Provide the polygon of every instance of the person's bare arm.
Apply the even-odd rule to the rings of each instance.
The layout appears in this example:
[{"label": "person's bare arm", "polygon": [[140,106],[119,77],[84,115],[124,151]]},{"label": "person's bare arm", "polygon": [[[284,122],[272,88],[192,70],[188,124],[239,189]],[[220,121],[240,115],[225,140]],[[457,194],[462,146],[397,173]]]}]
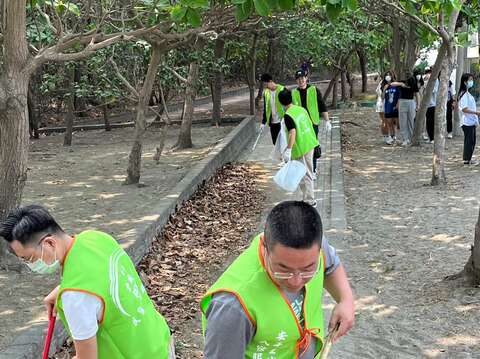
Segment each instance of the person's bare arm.
[{"label": "person's bare arm", "polygon": [[476,111],[471,111],[473,110],[468,109],[468,107],[464,107],[466,108],[462,109],[463,114],[464,113],[478,115],[480,116],[480,112]]},{"label": "person's bare arm", "polygon": [[339,329],[334,339],[334,342],[344,335],[354,326],[355,318],[355,307],[353,294],[343,265],[341,265],[332,273],[325,277],[324,287],[337,303],[332,313],[328,327],[331,330],[336,327],[337,323],[339,323]]},{"label": "person's bare arm", "polygon": [[75,348],[76,352],[76,356],[72,358],[75,359],[98,359],[97,346],[97,341],[96,336],[92,337],[92,338],[84,340],[75,340],[74,343]]},{"label": "person's bare arm", "polygon": [[288,134],[288,141],[287,148],[292,149],[294,144],[295,144],[296,133],[296,129],[291,129]]}]

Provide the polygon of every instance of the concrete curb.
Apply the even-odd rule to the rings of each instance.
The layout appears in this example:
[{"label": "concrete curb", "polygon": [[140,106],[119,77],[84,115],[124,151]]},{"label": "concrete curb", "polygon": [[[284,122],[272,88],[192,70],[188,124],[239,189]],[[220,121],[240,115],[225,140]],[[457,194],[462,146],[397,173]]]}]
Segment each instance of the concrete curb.
[{"label": "concrete curb", "polygon": [[320,169],[320,174],[318,180],[318,184],[321,189],[320,202],[318,209],[324,222],[324,227],[328,229],[329,238],[333,236],[342,239],[347,226],[345,207],[344,180],[343,171],[343,158],[341,146],[341,128],[338,116],[331,116],[332,126],[332,130],[328,134],[323,127],[320,136],[320,141],[322,148],[323,155],[318,164]]},{"label": "concrete curb", "polygon": [[[203,182],[208,179],[222,166],[237,159],[245,148],[254,139],[256,130],[255,117],[251,116],[244,119],[237,127],[212,149],[208,156],[195,165],[187,175],[172,189],[170,193],[159,200],[160,205],[152,210],[152,214],[148,223],[144,223],[130,231],[127,238],[117,238],[135,263],[138,264],[150,247],[155,237],[161,233],[169,218],[183,202],[189,199]],[[19,336],[0,353],[0,359],[38,359],[42,353],[47,324],[45,321],[37,323]],[[54,353],[66,340],[67,334],[61,323],[57,321],[50,353]]]}]

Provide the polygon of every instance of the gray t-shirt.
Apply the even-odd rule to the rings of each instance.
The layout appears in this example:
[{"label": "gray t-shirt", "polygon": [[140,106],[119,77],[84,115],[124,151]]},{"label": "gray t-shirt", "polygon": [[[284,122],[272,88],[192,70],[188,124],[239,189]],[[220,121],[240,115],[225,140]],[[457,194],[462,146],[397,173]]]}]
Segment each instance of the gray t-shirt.
[{"label": "gray t-shirt", "polygon": [[[252,340],[255,334],[256,329],[249,320],[242,307],[234,295],[227,293],[221,293],[214,296],[206,312],[207,324],[205,335],[205,342],[204,359],[244,359],[247,346]],[[335,248],[329,245],[328,240],[324,237],[322,241],[322,249],[325,255],[325,275],[327,276],[335,271],[340,264],[340,260],[336,252]],[[284,292],[302,326],[304,321],[302,310],[304,295],[304,290],[297,293]],[[313,338],[308,350],[299,359],[313,359],[315,355],[316,340]]]}]

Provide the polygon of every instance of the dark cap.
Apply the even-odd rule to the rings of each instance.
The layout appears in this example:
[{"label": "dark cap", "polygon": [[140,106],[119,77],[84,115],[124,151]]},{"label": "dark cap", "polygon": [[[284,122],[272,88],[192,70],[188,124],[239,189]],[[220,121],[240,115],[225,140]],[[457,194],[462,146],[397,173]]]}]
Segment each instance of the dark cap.
[{"label": "dark cap", "polygon": [[295,79],[298,79],[300,77],[306,77],[306,74],[304,70],[302,69],[300,69],[296,71],[295,75]]}]

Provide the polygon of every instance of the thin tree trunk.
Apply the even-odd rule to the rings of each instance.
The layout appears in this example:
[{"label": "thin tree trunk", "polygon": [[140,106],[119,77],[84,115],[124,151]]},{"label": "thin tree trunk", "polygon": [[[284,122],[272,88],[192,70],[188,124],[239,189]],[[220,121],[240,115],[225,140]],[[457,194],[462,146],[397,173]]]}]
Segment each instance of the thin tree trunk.
[{"label": "thin tree trunk", "polygon": [[[213,107],[212,114],[212,125],[220,125],[221,121],[221,109],[222,93],[223,75],[223,71],[220,69],[215,69],[213,77],[212,92]],[[225,42],[223,38],[218,38],[215,42],[214,55],[215,59],[222,59],[224,56]]]},{"label": "thin tree trunk", "polygon": [[259,83],[257,95],[255,99],[255,108],[257,112],[260,108],[260,103],[262,99],[263,95],[264,88],[263,86],[263,82],[261,81],[259,81]]},{"label": "thin tree trunk", "polygon": [[350,89],[349,95],[350,99],[353,99],[355,95],[354,84],[354,78],[347,70],[346,74],[346,78],[349,85],[349,91]]},{"label": "thin tree trunk", "polygon": [[108,104],[104,104],[102,107],[104,123],[105,127],[105,131],[111,131],[111,128],[109,116],[109,111]]},{"label": "thin tree trunk", "polygon": [[160,63],[163,50],[158,44],[152,44],[152,52],[145,80],[139,95],[139,100],[137,107],[135,122],[135,129],[134,142],[129,157],[129,162],[127,170],[127,176],[125,180],[125,184],[139,184],[141,173],[141,158],[142,154],[143,140],[146,130],[146,119],[145,117],[148,109],[148,105],[155,80],[157,70]]},{"label": "thin tree trunk", "polygon": [[463,273],[470,284],[476,286],[480,284],[480,208],[479,213],[477,221],[475,228],[475,232],[474,243],[471,247],[471,253],[470,257],[465,266]]},{"label": "thin tree trunk", "polygon": [[333,78],[331,79],[327,88],[324,94],[323,93],[324,101],[327,101],[327,99],[329,96],[331,92],[334,87],[336,81],[338,82],[339,71],[337,70],[335,70]]},{"label": "thin tree trunk", "polygon": [[249,55],[248,65],[247,72],[247,80],[249,88],[249,93],[250,115],[255,115],[255,96],[256,74],[256,55],[257,49],[258,33],[254,33],[250,50]]},{"label": "thin tree trunk", "polygon": [[[192,148],[193,146],[191,132],[194,110],[194,101],[196,96],[199,73],[199,64],[198,59],[189,64],[189,71],[187,79],[187,83],[185,93],[185,98],[183,110],[184,115],[182,120],[179,137],[175,148],[180,149]],[[198,38],[195,47],[196,51],[200,51],[204,45],[204,41]]]},{"label": "thin tree trunk", "polygon": [[[442,63],[440,85],[437,97],[437,104],[435,110],[434,144],[432,175],[431,184],[433,185],[446,184],[445,161],[445,144],[446,122],[446,105],[448,93],[448,83],[450,75],[448,56],[444,58]],[[431,78],[429,81],[435,82],[435,78]]]},{"label": "thin tree trunk", "polygon": [[364,50],[362,49],[357,49],[357,53],[359,61],[361,71],[362,81],[362,87],[361,91],[362,93],[366,93],[367,91],[368,81],[367,62],[367,58]]},{"label": "thin tree trunk", "polygon": [[346,72],[344,69],[341,73],[341,101],[346,102],[347,100],[347,94],[346,85],[347,83]]},{"label": "thin tree trunk", "polygon": [[338,108],[337,107],[338,89],[338,79],[335,79],[334,83],[333,81],[332,99],[331,107],[334,109]]},{"label": "thin tree trunk", "polygon": [[412,136],[412,146],[419,146],[420,144],[423,129],[423,125],[425,121],[427,108],[430,102],[434,87],[435,83],[435,79],[438,78],[441,68],[444,59],[446,55],[446,49],[444,45],[442,45],[438,52],[436,61],[434,66],[433,66],[431,75],[426,87],[424,93],[422,100],[416,115],[415,127],[414,132]]}]

